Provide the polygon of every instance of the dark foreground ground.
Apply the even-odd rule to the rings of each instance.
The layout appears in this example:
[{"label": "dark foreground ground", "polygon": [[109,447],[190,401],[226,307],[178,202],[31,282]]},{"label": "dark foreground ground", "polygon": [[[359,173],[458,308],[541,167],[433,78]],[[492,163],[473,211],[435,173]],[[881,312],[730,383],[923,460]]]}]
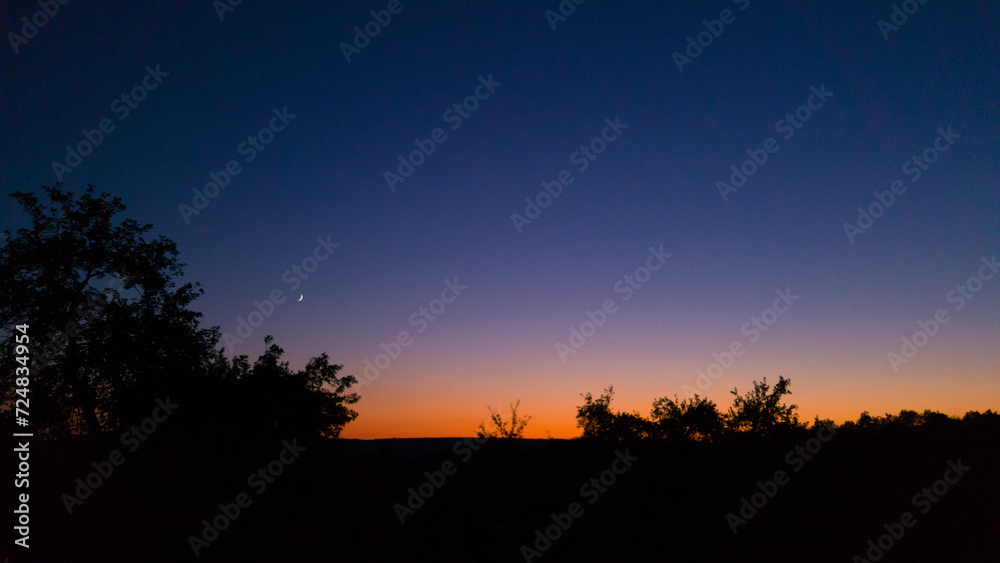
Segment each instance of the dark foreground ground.
[{"label": "dark foreground ground", "polygon": [[[880,561],[977,562],[1000,560],[1000,432],[988,427],[919,428],[874,434],[841,431],[824,443],[811,430],[779,441],[748,441],[709,445],[617,444],[556,440],[490,441],[475,451],[462,439],[302,442],[297,457],[285,452],[281,437],[251,443],[194,437],[179,424],[172,432],[169,422],[131,452],[115,437],[96,447],[84,442],[32,442],[30,551],[12,546],[12,490],[5,476],[2,555],[12,554],[10,561],[523,561],[522,544],[537,549],[531,561],[848,561],[877,560],[865,554],[880,540],[886,549],[869,553]],[[70,515],[64,504],[68,494],[117,447],[124,459]],[[423,486],[427,499],[401,522],[394,505],[406,506],[409,491],[428,481],[427,472],[435,482]],[[740,516],[742,497],[759,504],[734,534],[725,515]],[[247,480],[248,476],[269,465],[279,476]],[[212,539],[195,555],[190,536]],[[539,540],[535,530],[548,528],[555,540]],[[787,474],[787,482],[770,484],[779,469]],[[205,530],[204,520],[217,521],[222,531]],[[242,492],[245,506],[235,516],[234,504]],[[812,447],[815,453],[795,454],[795,446]],[[219,516],[224,504],[235,518]],[[759,494],[758,480],[773,495]],[[606,484],[588,482],[603,475]]]}]

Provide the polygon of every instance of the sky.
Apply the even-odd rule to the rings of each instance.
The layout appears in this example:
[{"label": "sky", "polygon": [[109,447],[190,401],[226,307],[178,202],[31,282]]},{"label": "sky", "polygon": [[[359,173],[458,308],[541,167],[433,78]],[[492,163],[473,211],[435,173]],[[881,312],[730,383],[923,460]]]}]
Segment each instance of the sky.
[{"label": "sky", "polygon": [[574,415],[583,395],[614,386],[613,408],[647,415],[654,398],[701,394],[727,410],[735,388],[746,392],[756,381],[788,378],[801,418],[856,419],[859,414],[931,409],[955,415],[998,408],[998,352],[998,14],[996,2],[798,3],[749,0],[673,3],[583,1],[435,3],[408,0],[289,4],[198,0],[158,6],[127,2],[103,9],[83,3],[5,2],[0,23],[0,177],[4,194],[0,228],[27,227],[27,217],[5,194],[63,182],[73,190],[91,184],[122,198],[129,215],[177,243],[186,281],[198,281],[206,293],[193,306],[226,334],[226,354],[260,355],[265,335],[274,335],[294,370],[322,352],[361,380],[359,416],[342,434],[347,438],[468,436],[496,410],[518,400],[531,438],[579,436]]}]

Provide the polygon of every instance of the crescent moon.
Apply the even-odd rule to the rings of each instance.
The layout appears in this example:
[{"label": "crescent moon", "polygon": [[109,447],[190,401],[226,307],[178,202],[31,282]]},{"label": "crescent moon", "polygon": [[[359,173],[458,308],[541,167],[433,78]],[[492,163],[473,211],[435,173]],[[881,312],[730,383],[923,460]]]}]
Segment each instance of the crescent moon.
[{"label": "crescent moon", "polygon": [[299,297],[298,301],[302,301],[302,300],[304,296],[305,295],[300,294],[300,299]]}]

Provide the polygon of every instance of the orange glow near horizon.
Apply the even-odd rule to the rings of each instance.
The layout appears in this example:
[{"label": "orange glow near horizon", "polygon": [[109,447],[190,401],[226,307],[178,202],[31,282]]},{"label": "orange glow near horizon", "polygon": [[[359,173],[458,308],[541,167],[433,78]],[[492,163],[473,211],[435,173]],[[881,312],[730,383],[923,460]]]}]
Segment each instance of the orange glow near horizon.
[{"label": "orange glow near horizon", "polygon": [[[519,414],[532,416],[525,430],[525,438],[573,438],[581,436],[575,418],[577,406],[582,403],[581,393],[589,392],[597,398],[607,385],[614,385],[613,411],[636,412],[648,417],[652,401],[661,396],[684,398],[684,385],[695,386],[694,377],[684,378],[633,372],[612,377],[603,366],[593,365],[591,373],[575,372],[571,382],[560,373],[547,377],[502,378],[491,374],[477,382],[437,373],[443,384],[437,389],[419,389],[415,383],[427,381],[424,377],[413,377],[413,383],[393,380],[389,372],[359,391],[363,399],[354,406],[360,416],[345,428],[342,438],[366,439],[473,436],[481,422],[490,427],[488,405],[502,413],[505,421],[510,419],[509,404],[520,399]],[[970,411],[997,410],[998,382],[995,370],[982,366],[961,366],[954,357],[929,358],[920,366],[929,371],[894,374],[878,363],[866,372],[859,366],[848,370],[856,375],[848,380],[834,376],[845,371],[845,366],[809,372],[808,365],[787,365],[785,370],[778,370],[767,360],[747,358],[743,365],[736,365],[700,394],[716,402],[720,412],[726,412],[732,402],[731,388],[737,387],[742,394],[765,377],[772,385],[781,374],[792,379],[792,394],[785,402],[798,405],[799,421],[809,424],[815,416],[840,423],[856,419],[864,410],[876,417],[906,409],[921,412],[928,409],[959,417]]]}]

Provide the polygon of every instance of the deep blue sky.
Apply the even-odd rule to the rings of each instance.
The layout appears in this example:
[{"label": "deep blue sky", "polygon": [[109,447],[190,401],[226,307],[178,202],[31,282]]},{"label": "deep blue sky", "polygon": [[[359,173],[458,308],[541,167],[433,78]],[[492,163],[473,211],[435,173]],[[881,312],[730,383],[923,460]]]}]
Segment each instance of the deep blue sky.
[{"label": "deep blue sky", "polygon": [[[189,279],[202,282],[204,322],[229,332],[275,289],[289,297],[236,352],[257,355],[265,334],[274,334],[295,368],[323,350],[355,376],[401,331],[410,331],[414,343],[362,392],[356,436],[454,435],[469,432],[493,407],[518,399],[536,418],[528,433],[569,435],[579,394],[614,384],[622,407],[645,412],[655,396],[677,394],[736,339],[749,349],[705,394],[728,406],[728,390],[765,377],[789,376],[804,416],[854,417],[860,411],[936,408],[954,414],[988,407],[997,396],[997,280],[985,280],[982,292],[958,312],[946,296],[998,251],[998,8],[994,2],[927,2],[886,40],[876,23],[892,16],[892,3],[779,3],[714,1],[686,5],[586,1],[553,30],[545,16],[558,2],[451,5],[402,1],[402,11],[348,63],[339,47],[386,2],[312,3],[309,7],[244,1],[220,21],[209,0],[162,9],[135,2],[106,9],[71,1],[15,53],[8,38],[0,51],[0,180],[6,193],[54,184],[52,164],[108,117],[116,128],[63,180],[74,190],[89,183],[123,198],[129,214],[177,242]],[[909,362],[894,372],[887,357],[941,307],[952,311],[952,320]],[[511,217],[565,168],[576,178],[536,221],[517,232]],[[448,138],[391,193],[382,175],[440,126]],[[849,242],[843,226],[898,179],[907,189],[867,232]],[[723,201],[716,186],[771,136],[780,147],[740,190]],[[788,287],[802,298],[752,345],[739,329]],[[621,308],[563,364],[556,348],[608,298]],[[178,209],[233,159],[242,171],[188,224]],[[629,125],[583,173],[570,163],[571,153],[601,134],[606,117]],[[727,8],[736,18],[680,73],[672,57]],[[490,76],[501,85],[454,131],[441,114]],[[934,144],[940,126],[961,135],[917,181],[902,171],[904,162]],[[615,282],[644,264],[651,245],[673,254],[627,302]],[[408,320],[455,279],[469,287],[422,333]],[[341,244],[294,292],[281,274],[313,253],[318,236]],[[774,125],[822,86],[834,94],[786,141]],[[296,117],[249,163],[238,147],[283,108]],[[169,75],[123,121],[111,102],[136,87],[156,64]],[[3,37],[40,8],[15,1],[3,9]],[[5,203],[1,227],[24,226],[26,217]]]}]

